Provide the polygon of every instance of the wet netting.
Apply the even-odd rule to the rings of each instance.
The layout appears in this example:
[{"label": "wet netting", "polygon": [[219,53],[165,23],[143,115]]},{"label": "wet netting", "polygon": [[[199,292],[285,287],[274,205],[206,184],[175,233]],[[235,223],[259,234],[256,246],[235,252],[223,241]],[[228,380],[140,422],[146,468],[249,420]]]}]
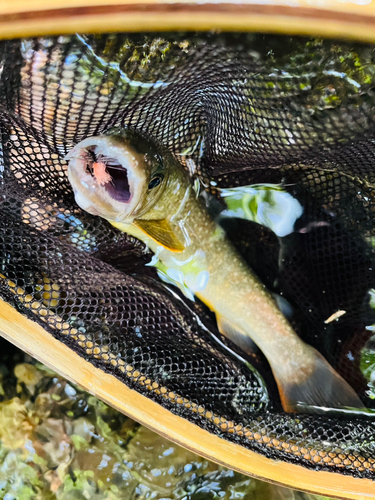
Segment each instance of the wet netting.
[{"label": "wet netting", "polygon": [[0,105],[1,109],[0,218],[0,297],[90,362],[176,414],[217,435],[272,458],[360,477],[375,477],[375,421],[368,417],[309,414],[294,415],[283,412],[269,367],[260,351],[248,356],[219,334],[213,315],[198,301],[189,301],[175,285],[162,283],[155,269],[147,265],[153,256],[143,243],[118,231],[103,219],[87,214],[77,206],[67,176],[66,154],[82,139],[130,126],[165,146],[184,166],[210,202],[210,209],[217,214],[225,208],[219,189],[243,186],[274,186],[302,207],[289,232],[276,232],[270,224],[226,215],[220,219],[229,239],[268,288],[287,303],[292,326],[306,342],[316,347],[357,392],[367,408],[374,408],[375,342],[372,338],[375,321],[375,214],[375,54],[371,45],[276,36],[272,35],[173,34],[69,36],[1,42]]}]

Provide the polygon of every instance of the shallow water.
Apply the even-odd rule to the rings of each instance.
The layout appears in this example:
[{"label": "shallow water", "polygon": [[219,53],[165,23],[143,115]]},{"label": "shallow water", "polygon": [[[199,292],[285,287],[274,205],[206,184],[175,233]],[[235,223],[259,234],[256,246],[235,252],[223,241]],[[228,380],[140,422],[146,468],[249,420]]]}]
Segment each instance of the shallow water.
[{"label": "shallow water", "polygon": [[300,500],[316,500],[324,498],[271,485],[245,476],[208,461],[172,443],[133,421],[67,381],[3,340],[1,342],[0,377],[0,498],[6,500],[99,500],[168,499],[199,500],[203,499]]}]

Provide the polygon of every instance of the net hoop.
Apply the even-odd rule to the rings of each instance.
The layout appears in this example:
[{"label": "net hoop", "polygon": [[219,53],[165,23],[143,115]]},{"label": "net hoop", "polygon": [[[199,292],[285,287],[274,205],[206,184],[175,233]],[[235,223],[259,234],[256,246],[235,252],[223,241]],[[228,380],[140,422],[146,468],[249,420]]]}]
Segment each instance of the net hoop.
[{"label": "net hoop", "polygon": [[285,0],[276,0],[271,4],[248,0],[240,3],[224,1],[203,3],[180,0],[176,2],[165,0],[112,0],[108,3],[102,0],[57,0],[53,2],[42,0],[33,0],[26,3],[21,0],[13,2],[3,2],[0,6],[0,38],[6,39],[24,36],[36,36],[80,32],[91,32],[196,30],[253,31],[354,39],[360,41],[375,42],[375,6],[373,2],[342,2],[330,0],[323,3],[316,1],[296,0],[293,5]]},{"label": "net hoop", "polygon": [[346,499],[359,500],[375,497],[375,483],[368,479],[361,479],[323,471],[318,472],[293,464],[272,460],[236,444],[222,439],[176,415],[144,396],[131,389],[114,377],[95,367],[83,359],[65,345],[54,338],[38,324],[23,316],[8,304],[0,299],[0,334],[5,338],[64,377],[81,386],[87,391],[138,422],[179,445],[213,461],[247,475],[280,485],[317,494]]},{"label": "net hoop", "polygon": [[[25,3],[21,0],[0,5],[0,38],[7,39],[28,36],[36,36],[80,32],[91,32],[197,30],[254,31],[353,39],[365,42],[375,42],[375,4],[360,5],[329,1],[322,7],[316,3],[299,0],[293,7],[284,0],[268,5],[247,1],[241,4],[222,2],[200,4],[181,0],[175,3],[157,0],[134,2],[122,0],[110,2],[77,0],[48,2],[42,0]],[[9,305],[0,300],[0,334],[39,360],[125,414],[178,444],[214,461],[248,475],[293,488],[337,498],[358,499],[375,497],[375,483],[369,480],[310,470],[297,465],[273,461],[235,444],[221,439],[169,412],[152,401],[130,389],[112,376],[103,372],[86,362],[66,346],[54,339],[41,327],[23,316]]]}]

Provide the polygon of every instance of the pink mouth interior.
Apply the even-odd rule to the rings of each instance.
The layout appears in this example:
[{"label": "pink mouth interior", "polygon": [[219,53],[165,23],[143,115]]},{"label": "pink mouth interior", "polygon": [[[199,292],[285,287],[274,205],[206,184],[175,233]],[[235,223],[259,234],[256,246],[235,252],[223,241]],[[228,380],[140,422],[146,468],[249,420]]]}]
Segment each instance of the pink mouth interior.
[{"label": "pink mouth interior", "polygon": [[89,157],[89,161],[86,172],[91,174],[93,178],[97,180],[92,166],[94,162],[100,162],[106,164],[106,173],[108,173],[111,179],[103,185],[108,194],[116,201],[124,203],[129,203],[132,196],[130,189],[127,172],[127,169],[120,164],[116,158],[106,157],[96,152],[97,148],[96,147],[88,149]]}]

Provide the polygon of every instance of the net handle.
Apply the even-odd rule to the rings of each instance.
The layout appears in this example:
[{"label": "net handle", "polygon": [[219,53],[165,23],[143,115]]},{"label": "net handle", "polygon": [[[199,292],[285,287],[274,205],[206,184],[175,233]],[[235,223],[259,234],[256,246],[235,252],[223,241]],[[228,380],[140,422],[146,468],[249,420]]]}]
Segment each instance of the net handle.
[{"label": "net handle", "polygon": [[130,417],[170,440],[210,460],[248,475],[280,485],[317,494],[346,499],[361,500],[366,497],[373,498],[374,482],[368,479],[361,479],[323,471],[318,472],[296,465],[270,459],[229,441],[220,438],[184,419],[171,413],[165,408],[129,388],[113,376],[93,366],[37,324],[19,313],[11,306],[0,299],[0,335],[61,375]]},{"label": "net handle", "polygon": [[246,0],[237,3],[224,0],[204,3],[185,0],[48,0],[3,0],[0,4],[0,38],[6,39],[28,36],[68,34],[76,32],[93,32],[198,30],[251,31],[320,36],[324,37],[351,38],[360,41],[375,42],[375,2],[370,1],[362,5],[366,0],[356,2],[341,2],[337,0],[325,0],[324,4],[319,0],[294,0],[294,6],[287,0],[274,0],[272,4],[265,4],[258,0]]}]

